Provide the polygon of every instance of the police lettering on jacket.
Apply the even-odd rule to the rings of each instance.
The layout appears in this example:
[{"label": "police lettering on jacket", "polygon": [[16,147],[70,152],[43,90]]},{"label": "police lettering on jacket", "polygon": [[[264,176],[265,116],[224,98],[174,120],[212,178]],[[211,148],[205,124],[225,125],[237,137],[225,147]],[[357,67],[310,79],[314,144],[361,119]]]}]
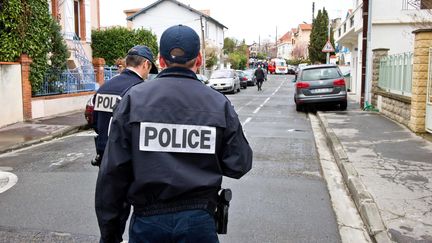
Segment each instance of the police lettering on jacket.
[{"label": "police lettering on jacket", "polygon": [[139,147],[141,151],[172,152],[187,153],[191,153],[214,154],[216,145],[216,127],[192,125],[158,123],[147,122],[141,122],[140,127],[140,134]]},{"label": "police lettering on jacket", "polygon": [[121,98],[121,96],[117,95],[103,94],[98,93],[96,96],[95,100],[94,109],[96,111],[111,112],[112,114],[114,106]]}]

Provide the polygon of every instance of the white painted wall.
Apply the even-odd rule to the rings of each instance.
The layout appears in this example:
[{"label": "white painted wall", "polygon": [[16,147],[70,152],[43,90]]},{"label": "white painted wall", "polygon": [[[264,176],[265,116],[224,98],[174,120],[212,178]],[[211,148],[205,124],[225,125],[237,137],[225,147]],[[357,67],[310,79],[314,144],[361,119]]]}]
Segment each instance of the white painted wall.
[{"label": "white painted wall", "polygon": [[23,121],[23,111],[22,94],[21,71],[21,64],[0,65],[0,106],[2,109],[0,117],[0,127],[4,126],[18,122]]},{"label": "white painted wall", "polygon": [[81,96],[77,96],[60,98],[52,99],[32,99],[32,115],[33,119],[38,118],[56,115],[73,111],[82,110],[84,109],[87,102],[93,95],[85,95]]},{"label": "white painted wall", "polygon": [[371,38],[372,49],[382,48],[386,48],[390,49],[388,54],[397,54],[407,52],[412,52],[414,43],[414,36],[411,31],[415,30],[414,27],[408,24],[402,25],[393,25],[383,24],[378,25],[374,24],[372,27],[372,31]]},{"label": "white painted wall", "polygon": [[283,43],[278,46],[278,51],[277,56],[286,59],[291,59],[292,57],[291,55],[293,47],[291,43]]},{"label": "white painted wall", "polygon": [[[132,22],[133,24],[133,29],[137,29],[141,28],[150,29],[155,35],[156,33],[158,43],[163,32],[168,28],[174,25],[181,24],[188,26],[195,30],[201,39],[201,24],[199,15],[185,8],[179,6],[170,1],[166,1],[150,9],[146,12],[135,17]],[[223,47],[223,29],[216,26],[213,22],[203,19],[203,24],[208,26],[205,26],[206,38],[217,44],[219,49]]]}]

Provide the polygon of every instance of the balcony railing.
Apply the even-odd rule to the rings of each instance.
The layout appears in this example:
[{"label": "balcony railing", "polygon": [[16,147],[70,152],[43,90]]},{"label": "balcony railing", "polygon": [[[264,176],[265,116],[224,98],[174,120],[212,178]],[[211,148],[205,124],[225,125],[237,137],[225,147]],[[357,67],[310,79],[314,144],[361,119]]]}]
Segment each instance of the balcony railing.
[{"label": "balcony railing", "polygon": [[432,9],[432,0],[403,0],[403,4],[402,9],[405,10],[410,10],[427,9]]}]

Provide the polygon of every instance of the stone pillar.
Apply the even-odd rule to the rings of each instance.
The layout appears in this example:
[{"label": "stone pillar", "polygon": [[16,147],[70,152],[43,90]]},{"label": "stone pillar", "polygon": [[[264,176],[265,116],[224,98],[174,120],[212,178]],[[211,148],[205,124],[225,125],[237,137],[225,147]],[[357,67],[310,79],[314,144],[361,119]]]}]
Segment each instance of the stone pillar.
[{"label": "stone pillar", "polygon": [[420,29],[412,32],[415,36],[414,49],[414,60],[413,69],[412,86],[411,109],[411,114],[409,126],[412,131],[416,132],[421,133],[425,132],[426,101],[427,84],[428,76],[429,48],[432,47],[432,29]]},{"label": "stone pillar", "polygon": [[30,65],[32,62],[31,58],[26,54],[22,54],[19,59],[19,61],[21,64],[21,68],[22,90],[23,112],[23,118],[24,120],[28,120],[32,119],[32,104],[31,100],[32,96],[32,88],[30,80]]},{"label": "stone pillar", "polygon": [[371,94],[372,98],[371,102],[373,106],[377,107],[377,103],[378,95],[375,93],[378,89],[380,62],[381,59],[388,56],[388,53],[389,49],[383,48],[372,49],[373,54],[372,61],[373,62],[372,67],[372,83]]},{"label": "stone pillar", "polygon": [[94,67],[94,71],[96,76],[96,81],[100,86],[104,84],[104,70],[105,60],[102,58],[93,58],[93,60],[92,62]]}]

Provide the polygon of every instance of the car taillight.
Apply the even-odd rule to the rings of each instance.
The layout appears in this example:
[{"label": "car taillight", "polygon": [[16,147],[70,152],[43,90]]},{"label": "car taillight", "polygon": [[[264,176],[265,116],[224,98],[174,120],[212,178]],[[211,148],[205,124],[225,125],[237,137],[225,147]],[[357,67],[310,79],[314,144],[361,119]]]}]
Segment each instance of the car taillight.
[{"label": "car taillight", "polygon": [[333,83],[334,86],[345,86],[345,82],[344,79],[339,79],[341,80],[335,80]]},{"label": "car taillight", "polygon": [[248,79],[245,77],[243,77],[242,80],[245,81]]},{"label": "car taillight", "polygon": [[296,82],[296,87],[299,88],[306,88],[310,87],[310,84],[306,82],[298,82],[297,84]]}]

